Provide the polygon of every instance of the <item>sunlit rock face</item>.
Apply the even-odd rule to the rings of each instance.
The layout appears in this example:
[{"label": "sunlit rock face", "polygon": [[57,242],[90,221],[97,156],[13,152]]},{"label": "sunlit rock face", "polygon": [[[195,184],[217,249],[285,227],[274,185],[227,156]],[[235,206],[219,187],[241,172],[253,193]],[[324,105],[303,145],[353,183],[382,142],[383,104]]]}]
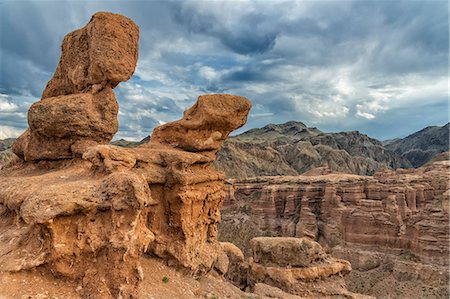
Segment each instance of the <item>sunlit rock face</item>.
[{"label": "sunlit rock face", "polygon": [[96,13],[85,27],[68,34],[64,39],[60,62],[40,101],[32,105],[28,115],[29,129],[15,142],[13,149],[17,157],[0,171],[0,270],[14,272],[39,268],[43,273],[74,281],[79,285],[77,292],[84,298],[134,298],[138,296],[138,286],[143,274],[139,260],[144,253],[155,255],[197,277],[216,269],[220,274],[228,271],[228,257],[217,239],[217,224],[220,220],[220,208],[225,195],[223,175],[212,167],[217,152],[227,136],[245,123],[251,104],[246,98],[232,95],[201,95],[196,104],[186,111],[182,119],[155,129],[155,133],[149,143],[133,149],[128,149],[107,145],[117,130],[117,105],[113,89],[120,82],[130,78],[136,67],[139,30],[136,24],[126,17],[110,13]]}]

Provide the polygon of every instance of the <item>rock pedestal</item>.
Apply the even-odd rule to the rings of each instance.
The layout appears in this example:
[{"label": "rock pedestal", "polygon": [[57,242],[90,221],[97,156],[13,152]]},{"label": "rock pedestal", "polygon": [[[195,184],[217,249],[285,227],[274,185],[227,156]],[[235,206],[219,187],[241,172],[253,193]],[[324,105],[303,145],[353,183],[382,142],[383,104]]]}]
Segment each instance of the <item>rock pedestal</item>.
[{"label": "rock pedestal", "polygon": [[157,128],[149,143],[133,149],[126,149],[107,145],[117,130],[117,103],[112,89],[120,82],[129,79],[134,71],[137,59],[139,28],[126,17],[110,13],[96,13],[86,26],[67,35],[63,42],[61,59],[53,77],[48,83],[41,100],[31,106],[28,116],[29,129],[14,143],[14,152],[19,158],[0,171],[0,271],[14,272],[37,268],[43,273],[74,281],[79,285],[78,292],[82,298],[137,298],[138,284],[144,278],[139,259],[144,253],[156,255],[194,276],[201,276],[215,268],[221,274],[227,272],[229,262],[227,255],[217,239],[217,224],[220,220],[220,208],[225,195],[223,174],[211,167],[217,152],[227,136],[245,123],[251,104],[246,98],[232,95],[205,95],[200,97],[195,105],[185,112],[183,119]]}]

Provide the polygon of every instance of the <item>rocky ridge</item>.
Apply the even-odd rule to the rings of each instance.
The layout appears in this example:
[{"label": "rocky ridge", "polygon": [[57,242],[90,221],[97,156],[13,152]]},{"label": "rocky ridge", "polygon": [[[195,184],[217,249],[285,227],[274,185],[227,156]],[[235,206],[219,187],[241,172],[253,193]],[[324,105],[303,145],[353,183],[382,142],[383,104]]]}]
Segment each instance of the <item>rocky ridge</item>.
[{"label": "rocky ridge", "polygon": [[448,123],[442,127],[436,126],[431,126],[427,127],[404,138],[392,140],[393,141],[383,142],[386,148],[402,156],[410,161],[413,167],[419,167],[425,164],[438,154],[449,150],[450,130],[450,123]]},{"label": "rocky ridge", "polygon": [[[355,297],[342,283],[341,276],[350,270],[350,263],[335,259],[324,253],[319,244],[307,240],[292,244],[283,240],[255,240],[255,247],[255,262],[242,262],[239,251],[232,258],[230,248],[217,240],[217,226],[221,219],[220,209],[224,199],[224,176],[212,166],[221,145],[230,133],[245,123],[251,104],[246,98],[228,94],[200,96],[194,106],[186,111],[182,119],[156,128],[148,143],[134,148],[122,148],[109,144],[117,128],[118,108],[113,89],[119,82],[129,79],[134,71],[137,59],[138,27],[133,21],[121,15],[102,12],[95,14],[85,27],[68,34],[63,41],[61,59],[53,77],[48,83],[41,100],[31,106],[28,116],[29,129],[14,142],[13,150],[16,155],[0,172],[0,267],[2,274],[0,293],[5,296],[80,298],[139,298],[177,296],[181,294],[187,298],[213,298],[217,296],[203,291],[218,291],[225,297],[248,298],[246,293],[226,282],[221,276],[230,277],[244,272],[245,286],[249,291],[277,293],[279,298],[292,298],[303,291],[313,297],[319,293],[335,297]],[[305,253],[311,260],[301,265],[293,259],[295,270],[288,268],[281,256],[272,256],[268,265],[263,256],[272,249]],[[168,273],[180,280],[159,290],[162,284],[169,284],[170,280],[166,275],[158,284],[154,276]],[[316,287],[315,281],[335,282],[335,287],[329,293],[325,284]],[[292,286],[294,295],[287,293]],[[274,297],[261,294],[260,298]]]},{"label": "rocky ridge", "polygon": [[[377,273],[381,278],[393,274],[399,281],[414,282],[439,293],[434,298],[445,297],[449,275],[449,198],[450,160],[439,160],[419,169],[399,170],[395,171],[387,170],[375,173],[373,177],[327,172],[322,170],[299,176],[259,177],[239,180],[231,179],[226,181],[227,196],[223,208],[223,223],[220,228],[223,239],[232,240],[232,236],[225,233],[238,224],[251,227],[259,235],[299,237],[307,237],[319,242],[333,256],[350,260],[355,269],[365,274],[363,281],[370,281],[370,273]],[[380,295],[375,289],[381,285],[364,288],[356,285],[355,271],[347,277],[355,277],[354,281],[347,281],[353,291],[374,295]],[[232,235],[239,235],[235,230],[231,229]]]},{"label": "rocky ridge", "polygon": [[411,167],[410,162],[391,151],[384,148],[381,142],[357,131],[334,133],[325,133],[315,128],[309,128],[301,122],[290,121],[284,124],[275,125],[271,124],[261,128],[253,129],[239,135],[231,137],[227,140],[219,153],[218,158],[215,164],[218,169],[224,171],[227,178],[235,178],[239,179],[259,176],[282,175],[297,175],[325,164],[334,171],[364,175],[371,175],[379,169],[386,167],[395,169],[400,167],[404,168]]}]

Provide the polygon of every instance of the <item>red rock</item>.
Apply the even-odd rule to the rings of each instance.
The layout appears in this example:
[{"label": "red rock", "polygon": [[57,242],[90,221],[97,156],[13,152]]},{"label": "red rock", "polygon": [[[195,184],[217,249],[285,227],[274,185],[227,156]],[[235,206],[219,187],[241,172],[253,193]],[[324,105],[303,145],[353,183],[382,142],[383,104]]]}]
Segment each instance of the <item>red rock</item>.
[{"label": "red rock", "polygon": [[96,92],[108,86],[113,89],[121,82],[126,81],[132,76],[138,59],[138,50],[139,28],[133,21],[124,16],[107,12],[97,12],[87,25],[66,35],[62,45],[62,54],[57,68],[53,77],[48,83],[41,97],[46,98],[64,95],[89,92]]},{"label": "red rock", "polygon": [[[223,218],[225,224],[235,218],[242,218],[237,207],[247,211],[247,218],[261,234],[268,231],[281,236],[305,236],[305,230],[311,232],[306,234],[314,237],[315,225],[319,229],[315,239],[330,250],[337,245],[356,246],[363,246],[367,249],[389,253],[396,253],[402,250],[407,250],[418,256],[422,261],[440,265],[448,265],[449,243],[447,184],[449,180],[448,161],[440,161],[413,171],[387,171],[378,173],[373,177],[339,174],[331,174],[315,176],[279,177],[261,177],[248,179],[227,181],[227,198],[225,202]],[[435,241],[431,241],[423,236],[437,236]],[[309,211],[303,207],[307,199]]]},{"label": "red rock", "polygon": [[224,140],[228,137],[229,133],[245,124],[248,110],[252,107],[250,101],[243,97],[225,94],[209,95],[200,96],[196,104],[185,112],[183,119],[155,128],[151,137],[150,143],[166,144],[176,148],[191,152],[210,152],[215,156]]},{"label": "red rock", "polygon": [[220,274],[228,273],[229,258],[217,239],[217,225],[220,221],[220,209],[225,195],[223,174],[215,170],[212,164],[223,141],[231,132],[245,123],[251,104],[246,98],[230,95],[202,95],[196,104],[186,112],[183,119],[155,129],[155,137],[147,144],[131,150],[98,143],[108,143],[117,129],[117,105],[112,88],[130,77],[136,64],[138,30],[134,23],[125,17],[108,13],[97,13],[87,26],[66,36],[60,63],[41,100],[29,109],[29,129],[13,144],[14,152],[23,158],[2,168],[0,175],[0,268],[4,271],[21,271],[40,267],[47,275],[52,274],[79,285],[81,298],[136,298],[142,274],[140,259],[146,252],[158,257],[196,277],[202,276],[214,269]]}]

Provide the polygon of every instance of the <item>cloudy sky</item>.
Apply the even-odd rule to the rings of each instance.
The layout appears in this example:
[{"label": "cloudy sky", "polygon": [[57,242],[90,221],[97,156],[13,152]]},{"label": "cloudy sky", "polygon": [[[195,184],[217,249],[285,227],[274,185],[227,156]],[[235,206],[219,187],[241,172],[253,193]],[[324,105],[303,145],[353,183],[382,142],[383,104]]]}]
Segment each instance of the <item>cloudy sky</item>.
[{"label": "cloudy sky", "polygon": [[39,99],[47,81],[51,78],[60,56],[60,44],[65,34],[85,25],[96,11],[109,11],[124,14],[135,21],[141,29],[139,62],[133,78],[115,88],[120,107],[119,117],[120,127],[115,139],[122,138],[138,140],[150,134],[157,124],[179,119],[183,111],[194,103],[198,95],[209,93],[229,93],[247,96],[254,104],[246,126],[239,131],[268,124],[297,120],[325,131],[357,130],[379,139],[402,137],[429,125],[442,125],[448,122],[449,10],[447,1],[184,1],[34,1],[2,0],[0,6],[0,139],[17,136],[27,127],[26,114],[30,105]]}]

